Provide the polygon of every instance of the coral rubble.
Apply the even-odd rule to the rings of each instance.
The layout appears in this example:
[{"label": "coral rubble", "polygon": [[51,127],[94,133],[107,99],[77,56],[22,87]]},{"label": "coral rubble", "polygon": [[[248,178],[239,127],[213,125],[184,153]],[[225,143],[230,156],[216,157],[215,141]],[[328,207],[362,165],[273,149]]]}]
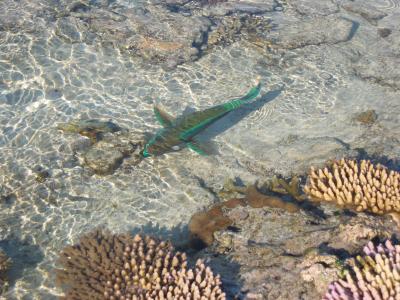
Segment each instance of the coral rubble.
[{"label": "coral rubble", "polygon": [[356,260],[352,260],[352,267],[350,271],[346,272],[345,278],[334,282],[330,284],[328,291],[323,299],[327,300],[362,299],[399,299],[400,295],[400,291],[399,287],[400,281],[399,269],[400,261],[400,245],[393,245],[389,239],[383,244],[376,246],[370,241],[364,248],[364,256],[357,256]]},{"label": "coral rubble", "polygon": [[194,269],[188,269],[186,253],[174,252],[170,243],[157,240],[147,236],[114,235],[103,230],[97,230],[81,237],[79,244],[72,246],[68,246],[62,250],[59,261],[63,268],[57,271],[57,283],[66,289],[65,299],[72,299],[177,299],[225,299],[225,295],[222,291],[219,276],[215,276],[209,267],[205,266],[202,261],[198,260]]},{"label": "coral rubble", "polygon": [[304,188],[305,193],[315,200],[322,201],[334,202],[340,206],[354,209],[357,211],[368,211],[379,214],[389,213],[396,217],[400,211],[400,173],[390,170],[379,164],[375,165],[365,159],[359,162],[343,159],[333,163],[331,167],[317,170],[311,168],[307,184]]}]

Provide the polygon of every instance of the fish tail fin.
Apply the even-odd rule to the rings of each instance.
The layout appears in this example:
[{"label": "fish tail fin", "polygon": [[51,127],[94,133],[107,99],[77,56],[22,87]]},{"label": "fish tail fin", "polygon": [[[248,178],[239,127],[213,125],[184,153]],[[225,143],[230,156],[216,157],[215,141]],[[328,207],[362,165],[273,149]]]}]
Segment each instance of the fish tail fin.
[{"label": "fish tail fin", "polygon": [[224,105],[225,108],[229,110],[233,110],[250,101],[254,99],[258,96],[261,89],[261,86],[260,79],[258,76],[256,80],[256,85],[252,87],[250,91],[247,94],[240,98],[232,100],[225,104]]}]

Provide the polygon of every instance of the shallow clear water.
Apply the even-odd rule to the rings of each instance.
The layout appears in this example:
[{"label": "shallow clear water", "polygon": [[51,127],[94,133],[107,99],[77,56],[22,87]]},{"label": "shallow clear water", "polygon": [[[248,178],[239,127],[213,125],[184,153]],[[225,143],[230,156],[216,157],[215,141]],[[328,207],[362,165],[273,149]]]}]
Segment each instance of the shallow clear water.
[{"label": "shallow clear water", "polygon": [[[194,62],[187,62],[173,69],[165,69],[155,64],[143,63],[142,59],[118,51],[112,45],[65,40],[57,29],[57,20],[50,15],[66,5],[60,2],[27,2],[7,6],[9,15],[17,14],[14,27],[0,26],[0,190],[2,196],[13,195],[2,200],[0,215],[0,245],[16,261],[11,272],[12,285],[7,299],[53,299],[62,292],[54,287],[52,271],[57,254],[65,244],[75,242],[80,234],[102,224],[115,231],[136,230],[145,225],[148,231],[161,232],[173,227],[176,235],[184,235],[187,222],[193,213],[217,200],[214,194],[227,178],[240,177],[244,182],[262,181],[274,174],[288,175],[293,172],[304,172],[312,162],[321,162],[330,158],[332,153],[347,153],[356,148],[365,148],[368,153],[398,159],[400,98],[399,89],[359,77],[353,66],[362,56],[378,62],[381,54],[376,48],[383,45],[376,33],[378,27],[358,16],[342,11],[341,16],[352,20],[358,24],[356,31],[348,41],[289,49],[275,48],[261,50],[242,39],[226,47],[218,46]],[[153,104],[159,103],[176,116],[188,109],[204,109],[246,92],[258,75],[263,83],[260,100],[228,116],[211,127],[208,132],[218,146],[218,156],[202,157],[186,149],[179,152],[145,160],[138,165],[125,161],[113,175],[99,176],[83,167],[76,154],[88,144],[85,138],[75,134],[65,134],[56,129],[57,123],[89,118],[110,119],[122,127],[139,132],[155,132],[159,127],[152,113]],[[374,3],[389,16],[378,22],[387,27],[398,28],[399,2],[394,0]],[[378,115],[379,124],[367,128],[352,121],[353,115],[373,108]],[[279,28],[282,13],[291,16],[293,8],[289,0],[284,10],[266,13]],[[35,171],[39,166],[51,173],[44,183],[37,183]],[[140,7],[148,3],[123,1],[118,4],[128,7]]]}]

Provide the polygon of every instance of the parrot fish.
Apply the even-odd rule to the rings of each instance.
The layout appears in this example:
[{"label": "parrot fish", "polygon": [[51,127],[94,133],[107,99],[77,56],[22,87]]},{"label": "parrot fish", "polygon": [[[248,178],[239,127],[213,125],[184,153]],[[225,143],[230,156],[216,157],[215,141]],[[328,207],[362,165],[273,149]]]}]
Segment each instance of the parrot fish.
[{"label": "parrot fish", "polygon": [[145,144],[144,149],[140,152],[143,157],[158,156],[170,152],[177,151],[186,147],[196,152],[201,155],[207,155],[207,150],[196,140],[196,136],[210,125],[236,109],[256,98],[260,93],[261,85],[258,79],[255,86],[251,88],[247,94],[240,98],[231,100],[223,104],[217,105],[201,111],[197,111],[177,118],[173,117],[158,106],[154,106],[154,113],[158,121],[163,127]]}]

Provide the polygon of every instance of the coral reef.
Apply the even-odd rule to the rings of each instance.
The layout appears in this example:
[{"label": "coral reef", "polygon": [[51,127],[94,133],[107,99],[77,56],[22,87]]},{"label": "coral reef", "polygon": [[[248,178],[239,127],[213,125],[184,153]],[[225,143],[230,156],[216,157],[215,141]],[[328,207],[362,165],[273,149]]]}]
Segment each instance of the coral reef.
[{"label": "coral reef", "polygon": [[315,286],[316,291],[320,294],[324,294],[326,291],[326,287],[329,285],[333,278],[337,279],[338,267],[340,267],[337,257],[333,255],[323,254],[318,253],[317,249],[312,249],[306,253],[302,259],[302,261],[296,266],[301,270],[300,272],[301,278],[304,282],[311,283]]},{"label": "coral reef", "polygon": [[364,248],[365,256],[357,256],[355,260],[351,259],[352,268],[346,272],[344,279],[340,279],[330,284],[328,291],[323,299],[326,300],[363,299],[399,299],[400,295],[399,285],[400,281],[399,269],[400,259],[400,246],[392,244],[389,239],[383,244],[376,246],[370,241]]},{"label": "coral reef", "polygon": [[297,212],[299,209],[298,205],[285,201],[278,197],[262,194],[254,185],[244,189],[235,187],[235,191],[245,191],[245,198],[234,198],[215,205],[206,211],[195,213],[189,222],[189,229],[191,237],[191,244],[196,248],[204,246],[208,246],[212,244],[214,240],[214,232],[224,229],[234,224],[232,219],[228,214],[224,214],[224,210],[233,209],[240,206],[248,206],[252,208],[261,208],[265,207],[280,208],[292,213]]},{"label": "coral reef", "polygon": [[6,278],[6,273],[10,267],[11,263],[11,259],[0,249],[0,295],[7,290],[8,286],[7,277]]},{"label": "coral reef", "polygon": [[90,44],[94,42],[113,45],[125,54],[139,57],[143,60],[161,64],[166,67],[172,68],[179,64],[196,59],[200,56],[197,46],[202,44],[204,36],[207,32],[210,25],[210,21],[199,16],[186,17],[174,12],[165,9],[159,5],[146,5],[139,9],[123,7],[116,7],[112,9],[106,5],[101,6],[85,5],[84,9],[78,10],[73,5],[63,12],[64,17],[58,19],[55,34],[67,42],[83,41]]},{"label": "coral reef", "polygon": [[[229,299],[241,298],[246,299],[273,299],[286,300],[309,299],[321,299],[327,291],[329,283],[337,281],[344,272],[346,259],[356,256],[367,242],[377,237],[387,239],[393,236],[399,236],[399,228],[388,218],[378,218],[369,214],[359,214],[335,213],[334,207],[322,204],[320,208],[324,210],[325,217],[319,217],[314,214],[308,214],[302,204],[302,211],[292,214],[276,209],[253,209],[248,206],[239,206],[233,210],[249,215],[245,218],[237,219],[234,224],[240,229],[240,233],[227,229],[214,233],[214,241],[212,245],[199,253],[200,258],[208,254],[214,259],[213,264],[214,270],[220,274],[224,282],[240,282],[240,286],[233,286],[226,290]],[[233,268],[228,268],[224,271],[223,266],[218,266],[218,258],[227,256],[231,259],[230,263],[239,265],[240,271],[239,276],[229,275]],[[214,253],[223,254],[218,256]]]},{"label": "coral reef", "polygon": [[322,201],[334,202],[340,206],[353,209],[357,211],[369,211],[378,214],[389,213],[397,219],[400,211],[400,173],[390,170],[379,164],[374,166],[369,160],[363,160],[359,162],[343,159],[339,161],[333,162],[332,166],[317,170],[311,168],[307,184],[304,188],[305,193],[315,200]]},{"label": "coral reef", "polygon": [[202,261],[198,260],[194,269],[188,269],[186,253],[174,252],[170,243],[157,240],[147,236],[114,235],[106,231],[99,229],[80,238],[79,244],[72,246],[68,246],[62,250],[59,261],[64,269],[57,270],[57,283],[65,288],[66,299],[177,299],[225,299],[225,295],[222,291],[219,276],[214,276],[210,268],[205,266]]}]

